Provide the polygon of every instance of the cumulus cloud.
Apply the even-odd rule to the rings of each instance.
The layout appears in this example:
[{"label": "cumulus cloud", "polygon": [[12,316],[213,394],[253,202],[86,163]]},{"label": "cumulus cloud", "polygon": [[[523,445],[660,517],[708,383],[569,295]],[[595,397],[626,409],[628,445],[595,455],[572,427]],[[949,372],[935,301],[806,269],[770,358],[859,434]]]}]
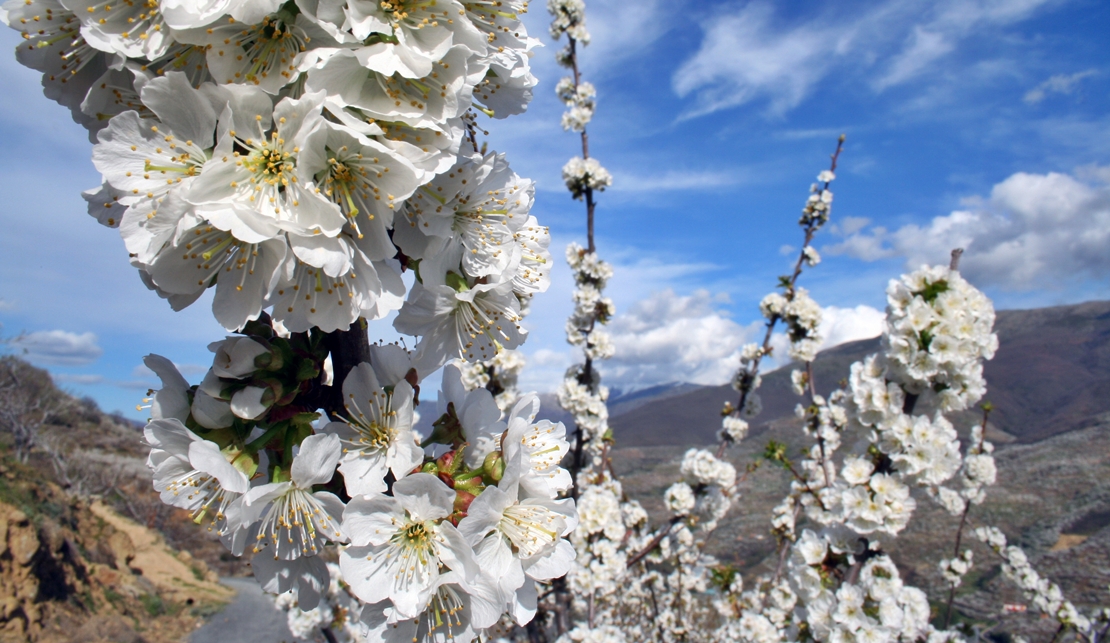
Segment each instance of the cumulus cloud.
[{"label": "cumulus cloud", "polygon": [[771,3],[749,2],[735,12],[712,16],[703,22],[704,37],[698,51],[681,65],[672,78],[672,87],[680,97],[694,96],[694,106],[682,116],[687,119],[757,100],[766,100],[770,114],[783,114],[801,103],[821,80],[833,74],[857,76],[875,92],[911,82],[934,69],[974,34],[979,41],[991,38],[988,28],[1008,25],[1031,17],[1051,0],[945,0],[940,2],[921,0],[887,0],[866,5],[863,11],[845,11],[840,5],[808,22],[789,24],[777,16]]},{"label": "cumulus cloud", "polygon": [[961,262],[961,272],[978,285],[994,285],[1013,290],[1056,288],[1070,280],[1087,278],[1104,279],[1110,272],[1110,168],[1086,168],[1073,175],[1054,173],[1042,174],[1016,173],[994,186],[988,198],[974,197],[964,201],[966,208],[936,217],[924,225],[910,224],[893,231],[880,227],[867,228],[845,235],[841,242],[823,249],[830,254],[843,254],[869,261],[892,256],[905,256],[907,269],[925,264],[946,263],[951,249],[962,246],[966,251]]},{"label": "cumulus cloud", "polygon": [[[700,290],[688,295],[678,295],[672,290],[657,292],[633,305],[626,313],[615,318],[608,327],[616,349],[616,356],[602,365],[605,381],[612,386],[627,390],[671,382],[688,382],[706,385],[718,385],[729,381],[739,364],[740,349],[746,343],[762,341],[765,326],[761,319],[742,326],[720,308],[727,303],[727,297]],[[851,308],[826,307],[820,331],[825,338],[822,349],[850,341],[877,336],[882,330],[883,313],[866,306]],[[777,333],[772,340],[776,355],[786,355],[786,337]],[[767,366],[771,368],[781,365],[771,359]]]},{"label": "cumulus cloud", "polygon": [[727,381],[738,363],[739,349],[746,342],[753,341],[759,330],[759,322],[742,327],[717,308],[723,301],[703,289],[686,296],[676,295],[673,289],[657,292],[633,305],[626,314],[619,315],[608,325],[617,354],[603,365],[606,380],[621,389],[640,388],[661,383],[680,381],[704,384],[719,384]]},{"label": "cumulus cloud", "polygon": [[60,330],[38,331],[17,337],[11,341],[10,346],[24,355],[28,360],[39,364],[63,366],[80,366],[89,364],[97,360],[103,353],[97,342],[97,336],[91,332],[78,334]]},{"label": "cumulus cloud", "polygon": [[885,313],[865,305],[859,305],[852,308],[843,308],[831,306],[822,309],[822,322],[819,328],[820,333],[824,339],[820,349],[830,348],[844,343],[876,337],[882,333]]},{"label": "cumulus cloud", "polygon": [[1052,76],[1024,95],[1023,100],[1029,104],[1037,104],[1041,102],[1050,94],[1070,95],[1075,91],[1082,79],[1096,75],[1098,70],[1091,69],[1073,74],[1061,74]]}]

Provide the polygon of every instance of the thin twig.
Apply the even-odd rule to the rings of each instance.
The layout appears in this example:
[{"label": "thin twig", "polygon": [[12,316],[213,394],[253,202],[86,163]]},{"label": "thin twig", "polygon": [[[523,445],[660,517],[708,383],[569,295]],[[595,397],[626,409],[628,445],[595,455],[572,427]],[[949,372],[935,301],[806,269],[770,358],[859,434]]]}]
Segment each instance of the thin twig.
[{"label": "thin twig", "polygon": [[956,248],[951,251],[950,270],[954,271],[958,271],[959,265],[960,260],[964,252],[964,248]]},{"label": "thin twig", "polygon": [[681,516],[675,516],[670,519],[666,525],[642,550],[627,560],[626,569],[631,568],[655,549],[670,532],[673,527],[684,518]]},{"label": "thin twig", "polygon": [[[968,515],[972,506],[970,501],[966,501],[956,535],[953,553],[953,557],[959,557],[962,535],[967,523]],[[983,405],[983,412],[982,429],[979,442],[976,448],[976,452],[982,452],[989,415],[993,407],[988,403]],[[956,586],[954,584],[950,589],[947,602],[943,629],[947,630],[950,626]],[[958,263],[959,253],[963,252],[955,249],[952,254],[953,258],[953,270]]]},{"label": "thin twig", "polygon": [[[740,395],[738,404],[733,412],[734,416],[738,417],[743,413],[749,397],[754,390],[752,386],[758,374],[763,356],[770,352],[770,345],[774,330],[781,317],[775,314],[766,323],[766,329],[760,353],[755,357],[742,376],[740,384]],[[817,231],[823,224],[818,218],[806,225],[805,238],[793,271],[788,282],[787,292],[793,292],[797,281],[802,272],[806,257],[805,251],[812,241]],[[831,156],[830,172],[835,172],[845,139],[843,135],[838,139],[837,148]],[[726,433],[722,433],[722,437],[717,452],[717,457],[722,458],[732,439]],[[827,190],[832,181],[826,181],[823,186],[823,190]]]}]

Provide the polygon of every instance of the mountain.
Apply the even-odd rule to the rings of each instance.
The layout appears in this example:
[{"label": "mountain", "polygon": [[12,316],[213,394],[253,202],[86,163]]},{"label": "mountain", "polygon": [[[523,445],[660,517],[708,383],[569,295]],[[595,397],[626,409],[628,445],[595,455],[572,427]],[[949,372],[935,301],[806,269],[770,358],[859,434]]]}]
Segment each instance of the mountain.
[{"label": "mountain", "polygon": [[[997,447],[998,483],[988,489],[985,503],[972,509],[969,525],[995,525],[1026,551],[1035,568],[1061,586],[1065,595],[1085,608],[1105,604],[1106,588],[1110,580],[1110,301],[1032,310],[999,311],[995,328],[1001,347],[985,368],[989,399],[994,405],[987,434]],[[785,444],[789,453],[798,453],[807,442],[791,409],[801,400],[790,390],[788,367],[768,374],[760,391],[764,407],[749,439],[728,450],[727,457],[741,474],[738,486],[739,507],[728,514],[714,534],[708,552],[752,575],[774,571],[775,539],[768,533],[771,508],[789,492],[790,475],[761,461],[761,451],[769,439]],[[653,399],[629,411],[611,416],[616,442],[612,460],[626,494],[641,501],[657,525],[667,517],[662,501],[664,489],[678,478],[682,447],[715,445],[722,403],[737,397],[729,386],[702,387],[664,399]],[[965,532],[962,545],[973,549],[975,566],[955,595],[956,621],[993,625],[992,641],[1008,641],[1016,633],[1030,640],[1049,640],[1053,634],[1052,622],[1040,619],[1031,606],[1026,613],[1006,613],[1004,605],[1027,605],[1019,589],[1002,576],[997,557]],[[932,598],[948,593],[935,561],[951,554],[958,521],[916,490],[917,512],[906,531],[882,543],[903,570],[906,581],[924,588]],[[827,392],[848,374],[850,364],[879,349],[878,338],[838,346],[817,356],[814,375],[821,391]],[[955,424],[964,430],[977,415],[967,411]],[[844,442],[850,448],[861,436],[847,435]],[[798,529],[813,528],[803,520]]]},{"label": "mountain", "polygon": [[[996,406],[991,423],[1019,442],[1032,442],[1094,424],[1099,414],[1110,410],[1110,302],[1088,302],[1082,304],[1030,310],[998,311],[995,330],[999,338],[999,351],[983,370],[988,384],[987,398]],[[721,419],[720,410],[726,401],[736,402],[737,395],[728,385],[713,387],[698,387],[683,393],[655,398],[622,412],[612,412],[610,421],[618,445],[630,447],[699,445],[714,443]],[[819,354],[813,366],[819,391],[830,392],[848,375],[850,365],[879,349],[879,338],[846,343]],[[755,435],[764,430],[769,423],[791,415],[800,398],[791,391],[789,366],[767,374],[759,391],[764,409],[752,427]]]}]

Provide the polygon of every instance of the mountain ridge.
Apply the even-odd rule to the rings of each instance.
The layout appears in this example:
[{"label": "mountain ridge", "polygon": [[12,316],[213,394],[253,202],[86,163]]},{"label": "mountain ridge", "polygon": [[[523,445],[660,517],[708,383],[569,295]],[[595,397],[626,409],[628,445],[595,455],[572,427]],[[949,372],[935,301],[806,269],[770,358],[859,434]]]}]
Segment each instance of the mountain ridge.
[{"label": "mountain ridge", "polygon": [[[987,397],[995,407],[991,423],[1020,443],[1033,442],[1090,425],[1110,409],[1110,301],[1095,301],[1078,304],[1026,310],[999,310],[994,331],[999,335],[999,351],[983,368],[988,387]],[[729,385],[699,388],[662,399],[643,401],[639,406],[622,413],[611,413],[610,422],[618,445],[632,447],[701,445],[714,443],[721,419],[720,411],[725,401],[735,402],[737,396]],[[850,364],[880,349],[880,337],[842,344],[820,353],[814,363],[814,375],[820,391],[827,393],[848,376]],[[770,423],[790,415],[802,398],[793,394],[790,383],[790,364],[764,375],[760,393],[764,410],[752,424],[753,433],[759,434]]]}]

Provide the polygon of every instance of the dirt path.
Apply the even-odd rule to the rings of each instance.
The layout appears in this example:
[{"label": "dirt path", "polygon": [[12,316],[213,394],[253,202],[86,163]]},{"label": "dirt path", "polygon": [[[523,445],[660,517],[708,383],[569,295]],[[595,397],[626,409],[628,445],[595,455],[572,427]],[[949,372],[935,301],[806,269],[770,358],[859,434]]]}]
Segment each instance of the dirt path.
[{"label": "dirt path", "polygon": [[237,643],[299,643],[303,640],[294,638],[289,632],[284,614],[276,609],[272,601],[266,596],[253,578],[225,578],[220,582],[238,593],[236,597],[223,611],[215,615],[201,628],[195,631],[189,639],[189,643],[226,643],[230,641]]}]

